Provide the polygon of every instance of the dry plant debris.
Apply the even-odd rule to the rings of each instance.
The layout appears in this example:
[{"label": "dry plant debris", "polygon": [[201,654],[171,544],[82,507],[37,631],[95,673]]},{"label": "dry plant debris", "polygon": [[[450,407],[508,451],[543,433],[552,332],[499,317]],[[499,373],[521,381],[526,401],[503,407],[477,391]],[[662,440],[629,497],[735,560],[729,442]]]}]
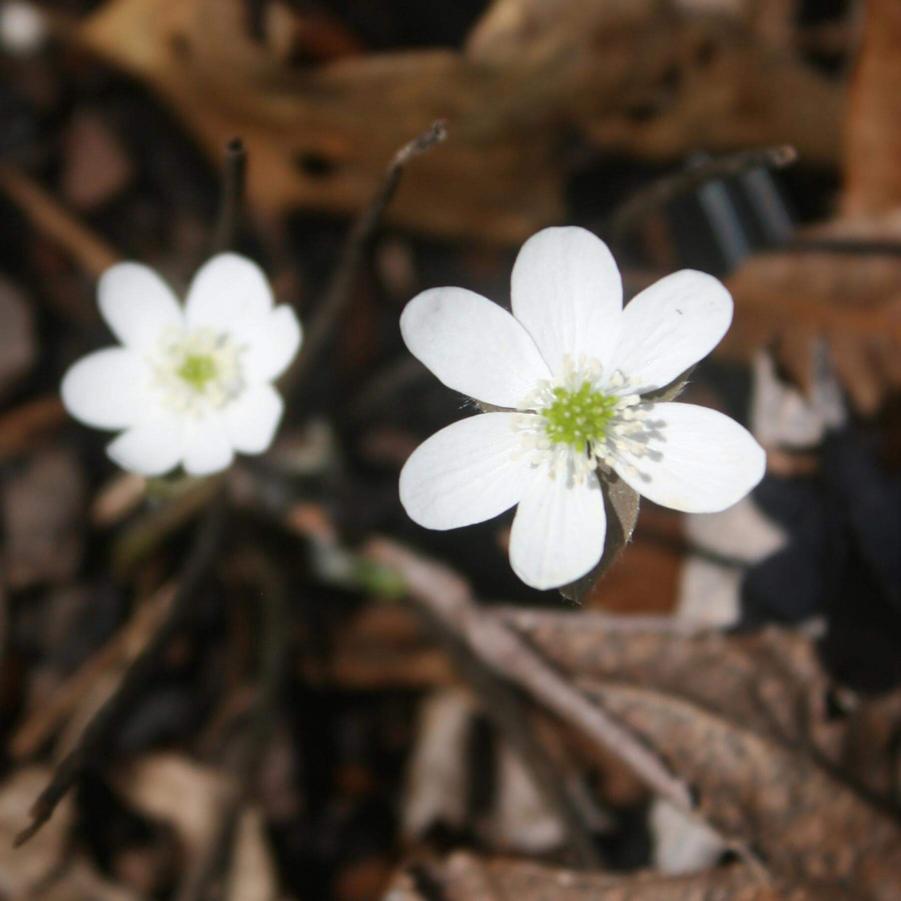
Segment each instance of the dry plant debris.
[{"label": "dry plant debris", "polygon": [[[854,0],[845,5],[761,0],[501,0],[443,5],[272,0],[69,0],[40,4],[40,42],[12,53],[8,2],[0,10],[0,692],[0,895],[14,899],[260,898],[418,899],[893,899],[901,886],[901,701],[899,577],[901,421],[900,14],[894,0]],[[619,526],[599,569],[557,597],[528,594],[504,573],[505,520],[463,534],[414,531],[397,507],[397,472],[414,446],[461,412],[402,352],[396,325],[401,304],[426,286],[458,283],[503,300],[511,246],[547,223],[584,224],[617,246],[632,291],[689,262],[690,208],[707,189],[729,196],[765,165],[798,208],[799,227],[774,247],[753,240],[730,273],[708,255],[690,266],[720,271],[736,299],[735,322],[720,356],[689,375],[691,399],[736,415],[749,406],[769,453],[769,477],[742,507],[701,522],[613,493],[607,519]],[[213,481],[158,484],[112,475],[96,442],[65,419],[57,388],[68,364],[106,341],[92,293],[97,276],[122,257],[141,259],[179,283],[213,247],[236,246],[267,267],[279,298],[301,309],[308,353],[284,381],[288,421],[272,452]]]}]

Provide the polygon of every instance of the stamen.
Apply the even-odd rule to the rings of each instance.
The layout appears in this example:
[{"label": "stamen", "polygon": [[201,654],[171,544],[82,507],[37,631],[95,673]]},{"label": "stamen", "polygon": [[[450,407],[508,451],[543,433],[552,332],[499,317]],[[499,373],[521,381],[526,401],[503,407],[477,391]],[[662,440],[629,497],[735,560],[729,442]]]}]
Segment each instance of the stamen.
[{"label": "stamen", "polygon": [[638,393],[624,393],[634,383],[618,369],[603,379],[603,368],[597,360],[580,358],[576,363],[568,355],[564,358],[562,375],[553,382],[542,380],[520,406],[522,412],[514,423],[520,435],[522,451],[531,465],[544,467],[551,479],[565,479],[569,485],[582,483],[601,466],[630,474],[637,474],[635,466],[622,457],[639,458],[648,453],[647,440],[649,410]]},{"label": "stamen", "polygon": [[235,398],[245,388],[240,357],[243,349],[228,335],[207,329],[197,329],[191,332],[169,329],[161,336],[157,352],[151,355],[149,361],[153,373],[152,388],[160,393],[163,403],[170,409],[202,418],[210,410],[220,408]]}]

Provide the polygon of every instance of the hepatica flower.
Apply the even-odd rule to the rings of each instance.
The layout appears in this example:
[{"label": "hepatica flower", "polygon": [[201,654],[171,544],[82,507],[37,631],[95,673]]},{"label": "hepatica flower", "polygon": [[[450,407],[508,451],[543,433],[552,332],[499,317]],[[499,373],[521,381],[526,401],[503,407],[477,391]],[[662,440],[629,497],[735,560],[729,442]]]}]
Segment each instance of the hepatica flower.
[{"label": "hepatica flower", "polygon": [[259,455],[269,447],[283,412],[283,401],[271,383],[286,369],[300,346],[301,329],[293,309],[285,305],[275,306],[265,275],[255,263],[237,254],[225,253],[211,258],[194,276],[184,307],[153,269],[131,262],[114,265],[102,275],[98,287],[100,312],[122,345],[100,350],[76,362],[65,375],[62,385],[63,404],[74,417],[95,428],[122,431],[107,447],[108,454],[121,468],[147,476],[161,475],[181,464],[188,474],[205,475],[227,468],[236,452]]},{"label": "hepatica flower", "polygon": [[722,283],[707,274],[688,270],[672,274],[640,293],[623,309],[621,277],[606,244],[582,228],[546,228],[525,242],[512,272],[512,313],[461,287],[426,290],[407,304],[400,321],[405,344],[446,386],[502,411],[484,413],[453,423],[426,440],[409,458],[400,475],[400,498],[411,519],[428,528],[444,530],[481,522],[517,506],[510,539],[510,561],[521,580],[540,589],[564,585],[586,574],[600,559],[605,542],[606,518],[599,474],[615,473],[640,494],[663,506],[694,513],[719,511],[737,502],[759,482],[765,470],[765,453],[745,428],[717,411],[689,404],[654,401],[652,393],[666,386],[715,347],[732,321],[732,299]]}]

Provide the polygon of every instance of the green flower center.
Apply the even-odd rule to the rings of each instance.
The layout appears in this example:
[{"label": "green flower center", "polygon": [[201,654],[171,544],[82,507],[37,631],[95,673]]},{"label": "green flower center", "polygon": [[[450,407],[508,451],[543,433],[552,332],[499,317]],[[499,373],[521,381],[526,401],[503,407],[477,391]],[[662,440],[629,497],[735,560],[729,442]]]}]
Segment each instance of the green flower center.
[{"label": "green flower center", "polygon": [[201,391],[219,374],[215,359],[210,355],[202,354],[187,354],[177,370],[177,375],[197,391]]},{"label": "green flower center", "polygon": [[560,387],[553,388],[553,402],[541,411],[546,421],[545,429],[547,437],[552,443],[568,445],[580,453],[585,452],[589,443],[601,441],[605,437],[607,426],[614,415],[619,401],[618,397],[608,395],[593,389],[590,382],[586,381],[575,391]]}]

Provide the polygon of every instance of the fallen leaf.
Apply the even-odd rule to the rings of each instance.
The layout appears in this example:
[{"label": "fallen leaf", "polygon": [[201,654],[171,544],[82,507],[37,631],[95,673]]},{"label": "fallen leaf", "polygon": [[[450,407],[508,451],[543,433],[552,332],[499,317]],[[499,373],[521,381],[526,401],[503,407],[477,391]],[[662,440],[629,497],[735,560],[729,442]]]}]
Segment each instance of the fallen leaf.
[{"label": "fallen leaf", "polygon": [[29,811],[33,802],[50,778],[50,771],[48,767],[33,766],[10,772],[0,788],[0,893],[3,897],[23,901],[34,896],[39,886],[49,879],[66,855],[69,832],[73,824],[73,806],[71,798],[64,798],[48,823],[29,843],[18,849],[13,849],[13,840],[29,819]]},{"label": "fallen leaf", "polygon": [[840,891],[842,896],[886,900],[897,898],[898,874],[901,870],[901,829],[890,815],[868,802],[807,755],[773,742],[746,728],[739,720],[710,714],[693,704],[665,692],[583,680],[580,684],[597,703],[636,732],[681,776],[692,784],[700,811],[725,835],[741,839],[762,854],[769,870],[790,882],[821,886],[823,892]]},{"label": "fallen leaf", "polygon": [[897,52],[901,38],[901,6],[892,0],[870,0],[866,5],[862,40],[850,86],[845,141],[845,181],[842,202],[843,211],[850,215],[888,211],[901,206],[901,168],[897,165],[901,154],[901,94],[897,89],[901,73],[901,55]]},{"label": "fallen leaf", "polygon": [[652,873],[622,874],[577,871],[511,859],[484,859],[466,852],[456,852],[444,860],[409,862],[401,869],[384,895],[385,901],[428,901],[435,896],[431,886],[440,887],[441,897],[447,901],[495,901],[499,898],[515,898],[519,901],[662,901],[729,898],[733,901],[797,901],[836,898],[827,894],[809,894],[802,889],[791,889],[781,885],[768,885],[742,866],[724,867],[686,876],[669,876]]},{"label": "fallen leaf", "polygon": [[[598,4],[559,0],[553,3],[512,0],[494,3],[472,32],[462,52],[428,50],[352,56],[312,68],[287,67],[276,51],[247,32],[244,4],[232,0],[113,0],[85,20],[76,38],[94,52],[148,82],[174,108],[207,151],[217,161],[228,138],[241,133],[250,154],[248,197],[263,211],[283,212],[300,207],[347,215],[367,204],[395,150],[437,118],[447,119],[452,140],[411,166],[388,215],[394,222],[438,234],[514,242],[563,214],[563,132],[571,132],[601,150],[673,158],[699,146],[714,150],[764,143],[792,143],[809,159],[831,162],[837,154],[840,87],[788,53],[775,52],[740,26],[713,16],[678,15],[659,20],[653,0]],[[678,88],[665,90],[672,70],[678,71]],[[647,62],[639,71],[633,64],[638,55]]]},{"label": "fallen leaf", "polygon": [[2,486],[2,515],[6,541],[3,558],[7,581],[10,587],[19,589],[39,584],[66,582],[74,573],[80,562],[83,544],[83,527],[81,521],[85,504],[84,475],[73,454],[64,448],[48,448],[35,454],[15,477],[8,478]]},{"label": "fallen leaf", "polygon": [[35,360],[37,350],[32,311],[27,299],[13,284],[4,278],[0,278],[0,397],[18,382],[31,368]]}]

